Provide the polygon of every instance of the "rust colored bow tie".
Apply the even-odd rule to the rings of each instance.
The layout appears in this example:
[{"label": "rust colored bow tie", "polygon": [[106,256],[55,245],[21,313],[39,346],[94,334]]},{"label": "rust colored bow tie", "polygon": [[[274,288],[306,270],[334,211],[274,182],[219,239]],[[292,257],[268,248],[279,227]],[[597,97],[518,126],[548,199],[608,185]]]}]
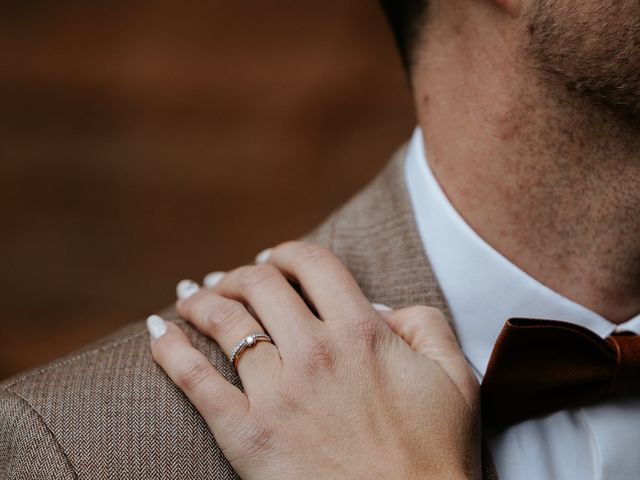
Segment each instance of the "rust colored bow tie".
[{"label": "rust colored bow tie", "polygon": [[559,321],[527,319],[512,319],[507,321],[495,345],[482,386],[482,404],[484,421],[490,425],[505,426],[560,410],[574,408],[600,401],[613,396],[640,394],[640,336],[631,334],[614,335],[604,340],[586,328]]}]

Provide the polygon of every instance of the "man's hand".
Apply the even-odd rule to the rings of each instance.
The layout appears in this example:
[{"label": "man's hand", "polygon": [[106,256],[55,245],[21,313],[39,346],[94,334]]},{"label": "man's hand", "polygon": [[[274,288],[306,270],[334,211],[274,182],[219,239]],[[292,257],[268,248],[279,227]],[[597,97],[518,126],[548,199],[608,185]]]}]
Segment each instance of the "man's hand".
[{"label": "man's hand", "polygon": [[[275,343],[259,342],[245,350],[237,364],[244,392],[227,382],[174,324],[166,324],[156,316],[150,320],[152,355],[203,415],[225,456],[243,479],[311,478],[316,479],[373,479],[480,478],[479,387],[444,316],[439,311],[422,306],[393,311],[377,311],[367,299],[346,267],[327,249],[299,242],[288,242],[261,256],[259,265],[242,267],[227,274],[214,276],[215,285],[206,289],[189,288],[176,305],[180,314],[229,353],[244,336],[266,331]],[[291,284],[299,285],[302,297]]]}]

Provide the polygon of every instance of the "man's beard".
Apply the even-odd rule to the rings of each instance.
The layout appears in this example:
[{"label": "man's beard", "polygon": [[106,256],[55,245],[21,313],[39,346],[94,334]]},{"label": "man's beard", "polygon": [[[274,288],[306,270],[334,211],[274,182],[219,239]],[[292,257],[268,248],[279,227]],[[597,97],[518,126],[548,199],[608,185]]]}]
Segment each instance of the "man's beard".
[{"label": "man's beard", "polygon": [[[571,97],[588,103],[634,126],[640,124],[640,0],[537,0],[532,8],[529,32],[530,36],[527,42],[528,57],[533,60],[538,71],[542,73],[543,80],[553,82],[560,99]],[[557,90],[558,85],[564,86],[564,94]]]}]

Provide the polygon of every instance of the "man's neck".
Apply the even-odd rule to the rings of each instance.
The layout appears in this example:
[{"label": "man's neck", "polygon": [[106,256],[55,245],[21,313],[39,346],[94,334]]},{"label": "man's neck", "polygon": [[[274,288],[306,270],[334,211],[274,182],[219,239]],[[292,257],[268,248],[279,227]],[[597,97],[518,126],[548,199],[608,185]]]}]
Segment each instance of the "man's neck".
[{"label": "man's neck", "polygon": [[516,67],[492,58],[485,65],[471,59],[443,74],[435,59],[424,76],[424,83],[416,85],[419,117],[432,169],[452,203],[471,226],[490,244],[521,269],[564,296],[593,310],[613,322],[621,323],[640,313],[640,132],[592,107],[562,98],[562,90],[555,100],[546,85],[523,81]]}]

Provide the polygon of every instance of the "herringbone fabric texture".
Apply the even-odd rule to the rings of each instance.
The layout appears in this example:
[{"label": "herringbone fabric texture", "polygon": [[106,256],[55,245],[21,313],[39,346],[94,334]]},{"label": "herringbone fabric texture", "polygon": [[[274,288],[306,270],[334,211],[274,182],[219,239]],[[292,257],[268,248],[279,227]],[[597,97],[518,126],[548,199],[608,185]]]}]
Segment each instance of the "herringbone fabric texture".
[{"label": "herringbone fabric texture", "polygon": [[[0,479],[211,479],[230,480],[238,478],[220,451],[202,418],[151,358],[145,324],[138,323],[73,354],[38,369],[19,375],[0,384]],[[337,253],[352,271],[370,300],[398,308],[418,304],[430,305],[448,312],[447,306],[425,256],[415,224],[403,176],[404,150],[401,150],[383,172],[370,185],[307,237],[307,240],[327,246]],[[182,326],[195,346],[205,353],[229,381],[239,385],[239,380],[231,371],[226,355],[211,341],[180,320],[172,308],[160,314]],[[486,480],[496,479],[489,456],[485,454]]]}]

